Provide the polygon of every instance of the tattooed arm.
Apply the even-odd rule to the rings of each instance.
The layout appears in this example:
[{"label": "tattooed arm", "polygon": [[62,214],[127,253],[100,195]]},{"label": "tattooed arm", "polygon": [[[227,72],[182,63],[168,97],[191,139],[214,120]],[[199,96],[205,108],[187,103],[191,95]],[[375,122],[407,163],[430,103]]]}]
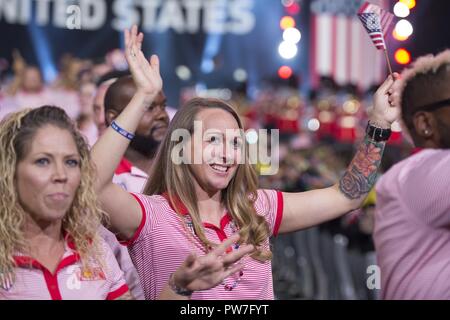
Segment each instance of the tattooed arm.
[{"label": "tattooed arm", "polygon": [[[352,161],[340,181],[332,187],[298,193],[283,193],[284,204],[283,209],[283,214],[279,230],[280,233],[290,232],[310,227],[338,217],[359,207],[376,182],[377,174],[386,142],[377,142],[367,135],[360,145]],[[397,119],[399,112],[399,107],[390,105],[392,92],[391,87],[394,82],[390,76],[380,87],[374,95],[374,108],[369,120],[383,128],[390,128],[390,124]]]},{"label": "tattooed arm", "polygon": [[[377,176],[377,172],[380,164],[385,145],[385,142],[377,142],[372,140],[366,136],[363,143],[360,145],[358,150],[350,165],[339,182],[339,189],[343,195],[344,195],[350,200],[356,200],[360,199],[363,200],[375,184]],[[358,200],[356,204],[360,204]]]}]

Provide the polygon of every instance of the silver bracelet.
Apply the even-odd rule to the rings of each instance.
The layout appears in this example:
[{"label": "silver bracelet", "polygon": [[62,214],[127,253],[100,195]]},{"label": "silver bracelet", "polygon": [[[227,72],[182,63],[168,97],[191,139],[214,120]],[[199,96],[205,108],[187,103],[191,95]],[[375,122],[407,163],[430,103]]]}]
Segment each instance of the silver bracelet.
[{"label": "silver bracelet", "polygon": [[172,291],[179,295],[183,296],[187,296],[187,297],[192,295],[193,291],[187,289],[176,285],[174,279],[174,274],[173,272],[170,276],[168,284]]}]

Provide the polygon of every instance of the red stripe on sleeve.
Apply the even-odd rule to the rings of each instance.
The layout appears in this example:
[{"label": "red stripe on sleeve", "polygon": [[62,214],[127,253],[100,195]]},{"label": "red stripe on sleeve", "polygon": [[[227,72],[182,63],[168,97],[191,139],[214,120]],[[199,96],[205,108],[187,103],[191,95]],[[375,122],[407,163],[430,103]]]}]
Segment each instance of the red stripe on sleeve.
[{"label": "red stripe on sleeve", "polygon": [[273,234],[275,237],[278,233],[281,222],[282,221],[283,211],[284,202],[282,192],[278,191],[277,192],[277,210]]},{"label": "red stripe on sleeve", "polygon": [[127,292],[129,291],[129,289],[127,285],[125,284],[119,288],[114,291],[111,292],[107,295],[106,300],[114,300],[123,295]]},{"label": "red stripe on sleeve", "polygon": [[141,220],[140,224],[135,233],[131,238],[131,239],[124,241],[119,241],[122,245],[127,246],[128,246],[134,243],[134,242],[138,237],[142,230],[145,224],[146,220],[146,213],[145,208],[142,202],[135,194],[131,193],[130,193],[136,200],[139,204],[141,208],[142,214]]}]

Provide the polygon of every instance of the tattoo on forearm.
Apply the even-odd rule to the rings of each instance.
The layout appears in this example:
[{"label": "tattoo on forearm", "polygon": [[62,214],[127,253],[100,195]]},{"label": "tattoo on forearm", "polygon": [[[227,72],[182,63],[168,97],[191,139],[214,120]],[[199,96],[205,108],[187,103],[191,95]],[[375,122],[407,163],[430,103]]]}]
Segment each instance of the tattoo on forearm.
[{"label": "tattoo on forearm", "polygon": [[360,146],[356,154],[347,170],[339,182],[339,188],[346,197],[350,199],[357,199],[369,192],[376,182],[377,174],[378,169],[381,163],[381,160],[385,145],[385,142],[374,142],[366,137],[364,141]]}]

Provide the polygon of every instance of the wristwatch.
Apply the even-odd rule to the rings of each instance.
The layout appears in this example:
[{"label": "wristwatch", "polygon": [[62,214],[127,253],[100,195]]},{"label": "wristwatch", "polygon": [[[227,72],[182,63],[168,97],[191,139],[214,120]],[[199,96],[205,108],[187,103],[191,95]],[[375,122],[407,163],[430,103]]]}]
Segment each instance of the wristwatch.
[{"label": "wristwatch", "polygon": [[366,128],[366,133],[368,137],[377,142],[387,141],[390,137],[392,132],[390,128],[387,129],[378,127],[370,123],[370,121],[369,121]]},{"label": "wristwatch", "polygon": [[187,289],[176,285],[174,279],[174,274],[173,272],[170,276],[168,284],[172,291],[179,295],[184,296],[191,296],[193,292],[193,291]]}]

